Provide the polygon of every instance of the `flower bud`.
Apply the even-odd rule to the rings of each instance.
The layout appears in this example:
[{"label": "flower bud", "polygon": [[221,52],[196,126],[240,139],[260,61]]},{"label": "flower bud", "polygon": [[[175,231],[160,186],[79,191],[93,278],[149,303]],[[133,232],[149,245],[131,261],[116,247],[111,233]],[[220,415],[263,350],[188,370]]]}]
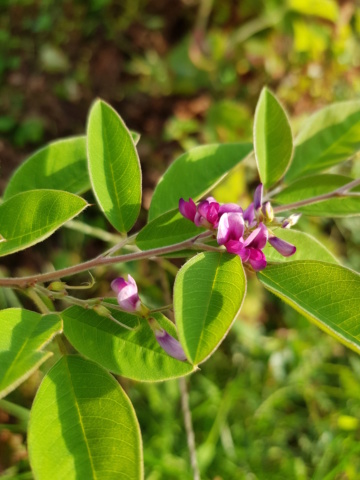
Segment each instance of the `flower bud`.
[{"label": "flower bud", "polygon": [[264,217],[265,222],[267,223],[271,223],[274,219],[274,214],[273,209],[270,202],[268,201],[262,205],[261,211]]},{"label": "flower bud", "polygon": [[155,335],[156,340],[164,351],[174,358],[183,361],[187,360],[185,353],[179,341],[166,332],[153,317],[148,318],[149,324]]},{"label": "flower bud", "polygon": [[95,305],[91,308],[99,315],[105,317],[110,317],[112,312],[102,305],[98,304],[96,305]]},{"label": "flower bud", "polygon": [[290,228],[297,223],[301,215],[299,212],[298,214],[294,214],[290,215],[287,219],[286,218],[282,224],[282,228]]},{"label": "flower bud", "polygon": [[56,292],[63,292],[66,288],[66,284],[65,282],[57,281],[53,281],[47,288],[48,290]]},{"label": "flower bud", "polygon": [[135,280],[128,274],[128,281],[121,277],[117,278],[111,283],[111,287],[116,293],[119,306],[124,310],[130,312],[141,311],[141,301],[138,295],[138,289]]},{"label": "flower bud", "polygon": [[270,236],[268,240],[271,245],[282,255],[286,257],[289,256],[293,255],[296,251],[296,247],[293,245],[277,237],[273,236]]}]

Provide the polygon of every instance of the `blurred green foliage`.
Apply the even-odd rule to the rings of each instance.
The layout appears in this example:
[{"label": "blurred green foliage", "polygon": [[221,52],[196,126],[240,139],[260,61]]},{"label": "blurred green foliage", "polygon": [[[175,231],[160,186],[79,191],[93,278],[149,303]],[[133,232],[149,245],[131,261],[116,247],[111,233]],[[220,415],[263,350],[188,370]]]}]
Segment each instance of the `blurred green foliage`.
[{"label": "blurred green foliage", "polygon": [[[203,143],[250,140],[254,106],[264,83],[275,91],[291,115],[295,132],[307,114],[333,101],[360,98],[360,10],[356,3],[331,0],[181,0],[169,3],[165,0],[62,0],[2,0],[0,18],[0,126],[3,182],[21,159],[45,141],[84,132],[87,108],[97,95],[106,99],[120,111],[127,124],[142,134],[139,149],[144,168],[145,210],[153,187],[168,162],[184,150]],[[252,282],[244,307],[229,336],[215,355],[188,382],[200,466],[203,480],[284,480],[358,480],[360,468],[360,359]],[[177,381],[160,384],[137,384],[121,379],[136,409],[142,429],[147,480],[185,480],[191,477]],[[352,268],[360,269],[359,220],[302,218],[300,228],[313,234]],[[46,256],[57,269],[95,254],[102,246],[82,232],[64,231],[53,247],[35,247],[33,263],[21,255],[17,275],[37,270]],[[0,410],[0,476],[11,479],[30,478],[24,445],[24,433],[17,429],[16,419]],[[147,262],[116,267],[121,274],[129,272],[137,278],[144,299],[160,305],[170,301],[175,265],[164,259],[165,275],[158,266]],[[257,181],[255,169],[241,167],[216,190],[218,200],[249,202],[248,185]],[[29,405],[42,375],[38,373],[9,397],[15,402]],[[111,274],[105,269],[98,270],[98,296],[108,293]],[[359,160],[339,166],[334,172],[359,175]],[[0,291],[0,306],[18,306],[18,296]],[[103,227],[102,220],[89,211],[83,214],[82,221]]]}]

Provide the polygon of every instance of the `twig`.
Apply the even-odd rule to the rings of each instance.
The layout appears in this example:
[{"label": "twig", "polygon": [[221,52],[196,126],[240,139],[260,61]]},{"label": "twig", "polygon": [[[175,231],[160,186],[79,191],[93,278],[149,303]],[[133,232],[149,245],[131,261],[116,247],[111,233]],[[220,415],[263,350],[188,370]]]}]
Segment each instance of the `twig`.
[{"label": "twig", "polygon": [[192,422],[191,412],[189,406],[189,396],[185,378],[181,377],[179,380],[179,384],[180,388],[182,409],[187,437],[187,440],[190,457],[190,460],[193,472],[193,480],[200,480],[200,474],[196,456],[195,437]]}]

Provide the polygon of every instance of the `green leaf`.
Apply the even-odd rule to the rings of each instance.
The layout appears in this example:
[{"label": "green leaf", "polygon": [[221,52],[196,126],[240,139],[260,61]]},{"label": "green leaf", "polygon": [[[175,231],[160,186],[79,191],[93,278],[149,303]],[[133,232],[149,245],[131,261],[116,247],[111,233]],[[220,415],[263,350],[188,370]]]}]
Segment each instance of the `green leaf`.
[{"label": "green leaf", "polygon": [[[317,175],[298,180],[290,185],[277,195],[273,200],[276,203],[285,204],[289,204],[331,192],[353,181],[353,178],[338,175],[326,174],[321,175]],[[291,209],[310,215],[335,217],[336,216],[360,215],[360,197],[334,197],[334,198],[309,205]],[[356,187],[351,192],[360,192],[360,187]]]},{"label": "green leaf", "polygon": [[[159,346],[151,329],[145,320],[126,313],[117,311],[112,313],[115,318],[124,324],[137,329],[129,331],[107,318],[100,316],[92,310],[86,310],[77,306],[73,306],[61,313],[64,324],[64,332],[69,341],[82,355],[96,362],[116,374],[139,381],[160,381],[185,375],[193,371],[193,366],[186,362],[182,362],[171,357]],[[157,313],[153,315],[165,329],[176,338],[176,330],[173,324],[162,315]],[[139,321],[141,325],[137,327]]]},{"label": "green leaf", "polygon": [[265,287],[279,297],[322,329],[336,338],[347,346],[360,353],[360,275],[353,271],[338,265],[309,260],[268,266],[265,270],[257,273],[258,277]]},{"label": "green leaf", "polygon": [[176,278],[174,288],[174,310],[180,341],[188,358],[195,364],[199,364],[207,359],[223,340],[239,312],[242,305],[246,290],[246,280],[241,261],[238,256],[225,253],[205,252],[195,256],[181,268]]},{"label": "green leaf", "polygon": [[52,352],[43,352],[42,349],[56,334],[60,332],[62,327],[60,317],[54,314],[48,315],[42,315],[24,309],[16,308],[12,308],[0,311],[0,323],[1,327],[0,344],[0,398],[4,397],[30,376],[45,360],[52,356]]},{"label": "green leaf", "polygon": [[286,182],[292,181],[297,178],[327,169],[334,165],[347,159],[355,154],[360,147],[360,100],[350,100],[352,101],[339,102],[326,107],[312,115],[300,132],[296,138],[295,143],[296,147],[293,160],[289,169],[286,175]]},{"label": "green leaf", "polygon": [[127,233],[134,224],[138,216],[141,202],[141,173],[139,160],[134,141],[131,134],[118,114],[105,102],[97,100],[93,105],[90,111],[87,130],[88,142],[88,160],[90,179],[94,193],[100,207],[111,224],[120,232]]},{"label": "green leaf", "polygon": [[205,229],[197,227],[193,222],[183,217],[177,209],[161,215],[146,225],[138,234],[136,238],[136,245],[142,250],[146,250],[175,244],[191,238],[205,231]]},{"label": "green leaf", "polygon": [[228,144],[220,144],[208,145],[197,147],[182,155],[173,162],[160,180],[154,192],[149,211],[149,220],[153,220],[160,215],[168,211],[178,207],[179,199],[183,198],[187,200],[191,197],[195,200],[199,199],[212,189],[230,170],[247,156],[252,151],[252,145],[249,143],[233,143]]},{"label": "green leaf", "polygon": [[106,371],[94,363],[77,356],[65,356],[50,370],[42,382],[35,398],[31,412],[28,439],[30,460],[35,478],[39,480],[73,480],[128,479],[139,480],[143,478],[141,434],[136,416],[132,405],[116,380]]},{"label": "green leaf", "polygon": [[141,137],[140,133],[130,130],[130,133],[132,138],[135,145],[137,145]]},{"label": "green leaf", "polygon": [[87,207],[86,201],[80,197],[67,192],[54,190],[33,190],[17,194],[4,202],[0,207],[0,234],[7,240],[0,243],[0,256],[6,255],[24,249],[42,241],[47,238],[56,230],[65,223],[77,215]]},{"label": "green leaf", "polygon": [[261,181],[267,187],[271,186],[279,180],[285,173],[291,160],[293,152],[293,142],[291,128],[286,113],[274,95],[265,87],[262,91],[256,109],[254,123],[254,143],[255,155]]},{"label": "green leaf", "polygon": [[296,251],[294,255],[287,257],[283,256],[278,252],[268,243],[263,250],[264,253],[268,262],[291,262],[299,260],[316,260],[338,264],[338,261],[327,248],[311,235],[300,231],[280,228],[276,229],[273,233],[278,237],[296,246]]},{"label": "green leaf", "polygon": [[54,189],[67,191],[71,193],[79,194],[84,192],[90,188],[90,182],[87,171],[86,148],[86,140],[84,136],[64,139],[50,143],[46,146],[29,157],[15,172],[11,178],[4,193],[4,199],[6,200],[14,195],[25,191],[37,189]]}]

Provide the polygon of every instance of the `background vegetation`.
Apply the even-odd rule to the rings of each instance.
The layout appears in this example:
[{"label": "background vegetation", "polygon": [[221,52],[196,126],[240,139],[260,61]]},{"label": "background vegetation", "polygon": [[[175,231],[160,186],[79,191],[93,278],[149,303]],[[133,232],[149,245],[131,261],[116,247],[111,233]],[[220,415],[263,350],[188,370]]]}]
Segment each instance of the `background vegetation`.
[{"label": "background vegetation", "polygon": [[[84,133],[89,106],[98,95],[113,105],[130,128],[142,133],[138,147],[144,174],[143,211],[135,230],[143,225],[153,189],[165,168],[180,152],[202,143],[251,140],[253,110],[263,85],[268,85],[288,109],[295,133],[305,116],[330,102],[360,97],[360,10],[353,1],[317,0],[172,0],[114,0],[65,1],[39,0],[2,0],[0,22],[0,123],[1,191],[15,168],[33,150],[53,139]],[[360,358],[319,330],[267,292],[254,279],[249,284],[249,293],[238,321],[217,353],[189,381],[190,397],[202,479],[295,480],[358,480],[360,468]],[[178,383],[142,384],[119,379],[134,404],[142,428],[147,480],[192,479],[180,406]],[[82,232],[63,229],[44,244],[5,259],[1,267],[1,275],[18,275],[62,267],[96,255],[104,242]],[[360,222],[356,219],[307,219],[301,219],[299,228],[313,233],[349,267],[360,270]],[[0,410],[0,477],[11,479],[31,479],[20,412],[10,413]],[[168,262],[166,275],[152,262],[119,266],[117,272],[135,275],[145,301],[169,303],[175,262]],[[257,182],[256,171],[246,164],[216,190],[218,200],[248,203],[249,193]],[[41,372],[34,375],[8,397],[14,402],[29,407],[41,378]],[[27,298],[3,289],[0,293],[0,308],[23,305],[34,308]],[[100,268],[96,273],[98,295],[106,295],[115,273]],[[335,168],[338,173],[360,175],[360,163],[358,159]],[[82,221],[112,230],[89,209],[82,215]],[[44,363],[45,372],[53,360]]]}]

